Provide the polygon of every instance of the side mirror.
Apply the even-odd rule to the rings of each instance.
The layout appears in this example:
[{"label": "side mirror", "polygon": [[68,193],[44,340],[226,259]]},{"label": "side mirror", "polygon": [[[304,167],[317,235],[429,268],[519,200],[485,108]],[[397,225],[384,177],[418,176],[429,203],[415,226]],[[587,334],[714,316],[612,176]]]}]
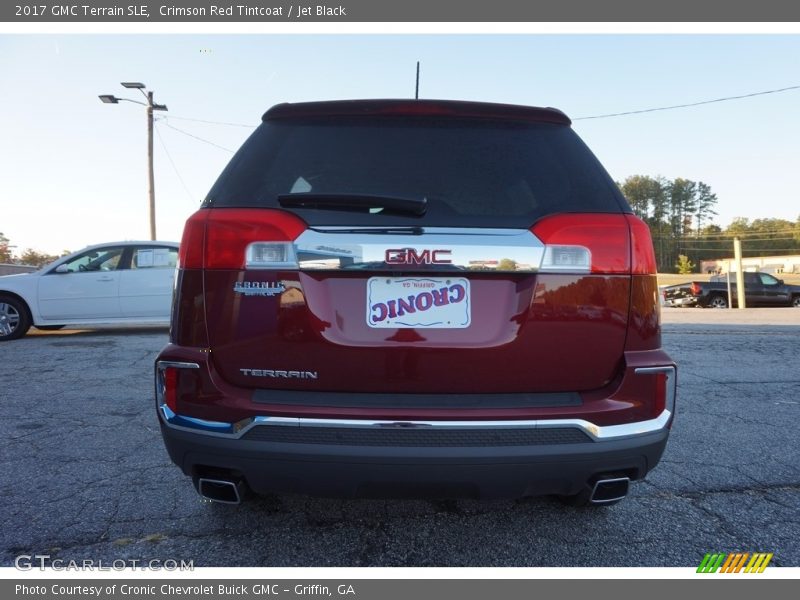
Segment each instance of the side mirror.
[{"label": "side mirror", "polygon": [[57,273],[61,274],[68,273],[70,272],[67,265],[65,264],[61,264],[56,268],[54,272]]},{"label": "side mirror", "polygon": [[782,279],[777,279],[777,284],[780,285],[784,285],[784,280]]}]

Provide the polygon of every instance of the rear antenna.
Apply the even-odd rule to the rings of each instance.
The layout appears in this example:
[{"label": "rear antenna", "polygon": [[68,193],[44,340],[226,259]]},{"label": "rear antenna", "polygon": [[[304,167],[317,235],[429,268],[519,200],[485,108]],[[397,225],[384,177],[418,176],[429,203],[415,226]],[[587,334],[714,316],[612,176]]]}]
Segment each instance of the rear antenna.
[{"label": "rear antenna", "polygon": [[416,82],[415,95],[415,99],[419,99],[419,83],[420,67],[420,63],[421,62],[417,61],[416,66]]}]

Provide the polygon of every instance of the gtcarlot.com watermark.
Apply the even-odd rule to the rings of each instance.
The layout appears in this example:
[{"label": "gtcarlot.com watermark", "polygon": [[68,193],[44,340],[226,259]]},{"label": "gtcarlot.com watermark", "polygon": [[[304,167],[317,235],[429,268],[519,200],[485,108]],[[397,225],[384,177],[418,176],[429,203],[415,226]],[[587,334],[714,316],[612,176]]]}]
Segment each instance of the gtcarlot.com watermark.
[{"label": "gtcarlot.com watermark", "polygon": [[130,569],[149,570],[182,571],[194,571],[194,565],[193,560],[157,559],[146,560],[132,559],[117,559],[109,561],[90,559],[76,560],[52,559],[50,555],[36,554],[34,555],[20,555],[15,558],[14,565],[18,570],[27,571],[36,569],[43,570],[68,571],[122,571]]}]

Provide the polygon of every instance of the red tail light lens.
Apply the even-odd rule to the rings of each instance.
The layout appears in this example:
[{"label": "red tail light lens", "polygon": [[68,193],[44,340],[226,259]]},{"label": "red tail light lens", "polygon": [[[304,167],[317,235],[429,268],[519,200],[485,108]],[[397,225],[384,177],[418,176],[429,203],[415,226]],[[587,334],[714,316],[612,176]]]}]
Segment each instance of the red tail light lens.
[{"label": "red tail light lens", "polygon": [[532,227],[532,232],[546,245],[544,259],[540,270],[561,272],[622,273],[630,273],[630,233],[626,215],[618,214],[559,214],[546,217],[539,221]]},{"label": "red tail light lens", "polygon": [[185,224],[179,251],[179,268],[190,269],[201,269],[203,265],[203,259],[205,239],[205,232],[206,220],[210,211],[201,209],[189,217]]},{"label": "red tail light lens", "polygon": [[636,216],[629,214],[625,216],[630,227],[632,264],[631,271],[634,274],[657,274],[657,267],[653,244],[649,228],[645,222]]},{"label": "red tail light lens", "polygon": [[177,413],[177,398],[178,376],[178,369],[169,367],[164,370],[163,378],[164,384],[164,402],[172,411]]},{"label": "red tail light lens", "polygon": [[[273,245],[287,253],[290,246],[287,242],[293,242],[307,227],[306,223],[293,214],[279,210],[265,209],[201,209],[187,220],[181,245],[180,260],[182,268],[229,269],[243,269],[248,261],[248,255],[258,257],[270,255],[263,246]],[[287,260],[282,260],[283,267],[291,263]],[[256,246],[249,249],[252,243]]]},{"label": "red tail light lens", "polygon": [[690,288],[691,294],[697,296],[701,295],[701,291],[700,287],[696,282],[692,282]]}]

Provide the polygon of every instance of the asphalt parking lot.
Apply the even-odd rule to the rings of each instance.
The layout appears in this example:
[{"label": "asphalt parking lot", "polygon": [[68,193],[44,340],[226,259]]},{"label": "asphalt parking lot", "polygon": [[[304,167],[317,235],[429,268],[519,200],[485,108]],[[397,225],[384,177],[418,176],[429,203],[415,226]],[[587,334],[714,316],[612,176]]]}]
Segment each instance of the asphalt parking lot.
[{"label": "asphalt parking lot", "polygon": [[5,411],[0,423],[0,502],[6,525],[0,529],[0,565],[10,566],[20,554],[45,554],[68,561],[89,559],[192,560],[196,566],[696,566],[706,552],[774,552],[773,565],[800,566],[800,446],[796,427],[800,419],[800,309],[750,309],[746,311],[664,309],[664,346],[680,366],[677,422],[660,466],[619,505],[601,509],[570,509],[548,498],[513,501],[436,501],[330,500],[291,496],[261,498],[237,507],[205,503],[169,459],[162,445],[152,398],[151,362],[168,337],[163,329],[40,332],[0,345],[0,403]]}]

